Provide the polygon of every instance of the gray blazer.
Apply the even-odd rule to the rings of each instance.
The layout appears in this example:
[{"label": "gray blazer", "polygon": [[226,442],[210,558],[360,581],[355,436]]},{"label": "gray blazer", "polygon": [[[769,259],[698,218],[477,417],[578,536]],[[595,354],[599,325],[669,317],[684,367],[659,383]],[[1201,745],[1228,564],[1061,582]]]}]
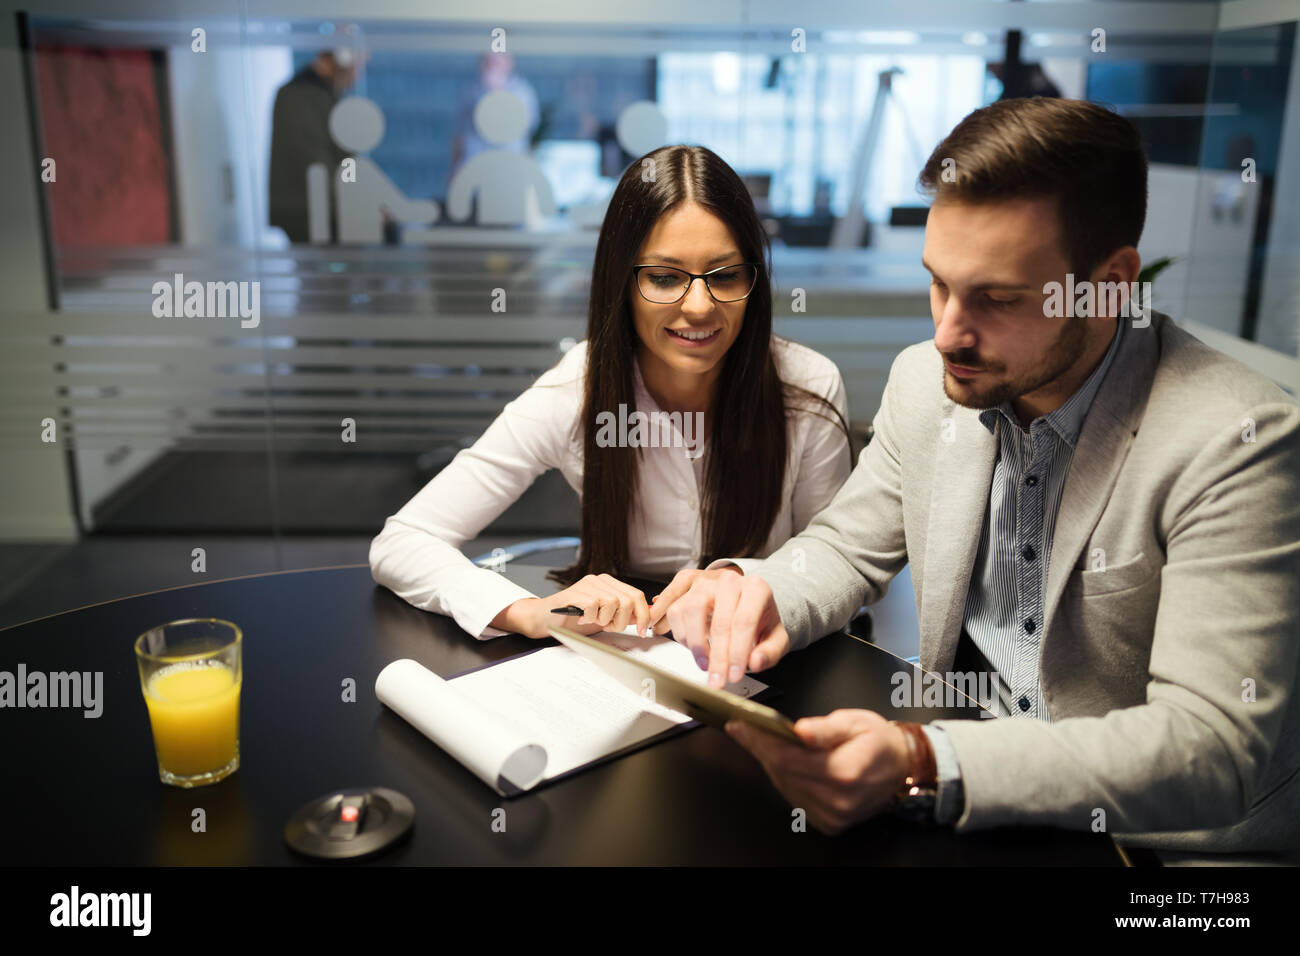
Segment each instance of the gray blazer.
[{"label": "gray blazer", "polygon": [[[1108,830],[1121,843],[1216,852],[1300,849],[1300,696],[1295,692],[1300,651],[1300,405],[1273,384],[1155,313],[1148,328],[1131,327],[1084,420],[1061,500],[1049,562],[1039,672],[1051,719],[938,720],[953,741],[967,801],[957,832],[1013,824]],[[861,605],[879,601],[895,574],[910,560],[920,623],[920,664],[929,671],[951,671],[993,470],[997,443],[973,411],[945,398],[940,357],[931,340],[905,349],[894,362],[874,425],[875,435],[843,488],[805,530],[764,561],[742,565],[770,583],[794,649],[844,626]]]}]

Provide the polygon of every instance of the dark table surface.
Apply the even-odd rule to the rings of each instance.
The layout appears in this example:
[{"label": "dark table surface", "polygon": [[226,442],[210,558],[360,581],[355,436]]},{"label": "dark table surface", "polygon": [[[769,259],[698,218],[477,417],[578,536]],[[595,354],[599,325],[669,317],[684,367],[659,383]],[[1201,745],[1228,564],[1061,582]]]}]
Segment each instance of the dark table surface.
[{"label": "dark table surface", "polygon": [[[305,862],[284,845],[282,828],[299,805],[331,791],[354,786],[387,786],[406,794],[417,808],[412,838],[370,862],[377,864],[680,864],[1123,865],[1108,836],[1037,828],[1013,828],[958,836],[949,830],[919,828],[884,815],[833,838],[792,829],[791,809],[751,757],[717,729],[701,726],[511,800],[503,799],[374,697],[374,678],[392,659],[411,658],[445,677],[537,647],[539,643],[515,635],[481,642],[460,631],[451,619],[414,608],[373,582],[367,566],[266,574],[146,594],[60,614],[0,631],[0,671],[103,671],[102,716],[88,719],[80,709],[0,709],[4,775],[0,811],[10,823],[0,853],[7,865],[285,865]],[[131,642],[155,624],[197,615],[237,622],[245,634],[239,771],[217,785],[187,790],[161,785]],[[872,645],[836,632],[757,676],[779,692],[770,703],[793,718],[854,706],[902,718],[890,702],[891,675],[911,665]],[[906,719],[973,718],[977,709],[907,709]],[[505,808],[506,832],[493,831],[493,810]],[[205,811],[206,833],[191,829],[196,807]],[[355,680],[356,702],[343,701],[343,681]]]}]

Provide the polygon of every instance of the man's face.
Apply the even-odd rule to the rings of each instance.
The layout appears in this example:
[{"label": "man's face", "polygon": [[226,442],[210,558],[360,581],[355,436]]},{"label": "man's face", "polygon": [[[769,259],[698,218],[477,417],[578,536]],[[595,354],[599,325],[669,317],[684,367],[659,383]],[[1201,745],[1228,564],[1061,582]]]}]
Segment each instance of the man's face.
[{"label": "man's face", "polygon": [[[923,262],[932,275],[930,298],[935,327],[935,346],[944,358],[944,389],[950,400],[970,408],[990,408],[1021,397],[1052,393],[1052,385],[1076,364],[1088,346],[1088,320],[1076,317],[1045,317],[1043,285],[1053,281],[1063,283],[1070,268],[1063,252],[1055,203],[1050,199],[1019,199],[975,204],[942,199],[933,203],[927,222]],[[1075,276],[1076,283],[1089,277]]]},{"label": "man's face", "polygon": [[363,50],[358,50],[347,46],[338,50],[324,52],[317,61],[321,64],[317,69],[329,82],[336,96],[343,96],[355,85],[363,70],[368,54]]}]

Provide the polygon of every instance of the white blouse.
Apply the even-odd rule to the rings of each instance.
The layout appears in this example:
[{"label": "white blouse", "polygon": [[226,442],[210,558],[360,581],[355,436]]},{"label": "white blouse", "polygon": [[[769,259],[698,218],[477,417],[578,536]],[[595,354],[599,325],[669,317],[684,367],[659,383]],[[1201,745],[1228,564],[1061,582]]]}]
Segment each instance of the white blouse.
[{"label": "white blouse", "polygon": [[[514,601],[536,596],[492,570],[478,567],[458,549],[514,503],[541,473],[555,467],[581,496],[583,443],[577,421],[581,411],[587,347],[584,339],[506,408],[472,447],[463,450],[387,521],[370,545],[369,558],[373,579],[416,607],[451,616],[464,631],[483,639],[505,634],[489,622]],[[684,567],[697,567],[703,543],[699,510],[704,460],[699,447],[689,457],[683,447],[659,447],[642,447],[642,469],[629,529],[629,565],[638,576],[667,579]],[[822,414],[800,411],[789,417],[784,499],[760,556],[765,558],[802,529],[834,496],[851,471],[844,432]],[[773,335],[773,356],[780,379],[826,398],[847,419],[846,389],[833,361],[807,347]],[[638,361],[634,363],[635,409],[647,412],[662,411],[645,389]]]}]

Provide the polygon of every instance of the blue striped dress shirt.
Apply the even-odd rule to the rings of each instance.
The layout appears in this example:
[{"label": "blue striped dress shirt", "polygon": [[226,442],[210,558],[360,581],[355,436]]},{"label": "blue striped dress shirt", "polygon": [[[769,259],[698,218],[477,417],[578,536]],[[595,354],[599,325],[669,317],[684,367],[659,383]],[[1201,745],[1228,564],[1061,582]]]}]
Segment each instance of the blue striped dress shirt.
[{"label": "blue striped dress shirt", "polygon": [[[1077,439],[1088,410],[1121,342],[1125,323],[1121,320],[1102,361],[1075,393],[1057,409],[1032,421],[1027,432],[1022,429],[1009,402],[980,412],[979,420],[995,437],[998,448],[986,512],[964,609],[962,643],[970,642],[983,658],[979,665],[996,675],[997,699],[991,703],[999,717],[1050,719],[1040,685],[1038,665],[1048,564],[1056,518]],[[955,821],[963,808],[959,766],[946,732],[926,724],[925,730],[934,748],[939,777],[936,819],[944,824]]]}]

